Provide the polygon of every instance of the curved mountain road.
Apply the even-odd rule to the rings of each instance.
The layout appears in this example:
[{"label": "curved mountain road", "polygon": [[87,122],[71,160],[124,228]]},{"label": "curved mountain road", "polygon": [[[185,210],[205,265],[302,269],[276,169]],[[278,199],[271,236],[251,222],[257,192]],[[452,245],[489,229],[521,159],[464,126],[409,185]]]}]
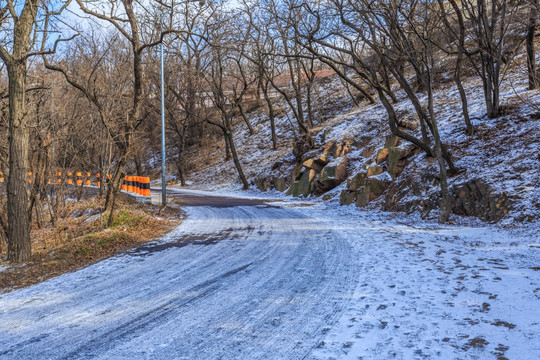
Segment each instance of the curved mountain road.
[{"label": "curved mountain road", "polygon": [[166,237],[72,273],[66,274],[37,285],[0,296],[0,359],[318,359],[504,359],[536,360],[540,358],[540,236],[536,229],[522,235],[489,227],[443,226],[417,220],[414,226],[402,224],[384,214],[365,213],[345,207],[333,208],[326,205],[306,207],[277,206],[270,202],[213,196],[201,192],[172,191],[169,198],[188,212],[188,219]]},{"label": "curved mountain road", "polygon": [[144,358],[161,359],[301,359],[310,353],[344,310],[344,298],[356,287],[355,268],[349,243],[323,219],[310,219],[295,210],[276,207],[259,201],[172,193],[169,198],[171,202],[181,203],[188,213],[188,219],[162,241],[156,241],[135,250],[41,284],[0,297],[0,358],[19,359],[71,359],[84,358],[107,359]]}]

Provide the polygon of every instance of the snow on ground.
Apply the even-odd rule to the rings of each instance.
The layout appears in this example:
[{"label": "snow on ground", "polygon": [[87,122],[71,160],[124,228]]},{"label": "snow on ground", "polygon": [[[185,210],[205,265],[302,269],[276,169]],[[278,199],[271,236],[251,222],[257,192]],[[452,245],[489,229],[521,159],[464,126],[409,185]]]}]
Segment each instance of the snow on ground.
[{"label": "snow on ground", "polygon": [[[441,83],[435,94],[435,107],[442,140],[447,144],[457,167],[464,171],[448,180],[450,187],[459,186],[473,179],[480,179],[497,194],[507,193],[512,203],[509,214],[501,220],[501,225],[513,226],[534,221],[540,217],[540,136],[540,91],[527,91],[526,66],[517,66],[504,76],[502,84],[501,106],[505,109],[503,115],[495,119],[487,119],[481,83],[477,77],[468,78],[464,85],[467,92],[470,113],[476,132],[472,137],[466,136],[459,93],[453,82]],[[385,145],[385,136],[390,134],[386,113],[381,103],[371,104],[363,102],[356,107],[337,77],[325,81],[317,91],[313,101],[316,107],[316,147],[320,150],[324,142],[349,140],[353,143],[349,155],[349,176],[354,176],[364,166],[371,164],[371,158],[362,157],[363,150],[374,147],[374,154]],[[255,190],[254,179],[290,176],[295,165],[292,150],[294,136],[300,136],[295,128],[293,117],[286,104],[278,101],[275,107],[279,109],[276,122],[279,144],[278,150],[271,150],[271,139],[268,118],[263,108],[249,115],[257,133],[250,135],[245,125],[240,120],[235,127],[234,135],[244,172]],[[205,154],[191,153],[190,161],[198,164],[197,171],[188,174],[191,182],[190,188],[235,191],[242,188],[232,161],[224,161],[222,140],[218,140],[215,146]],[[439,171],[435,160],[427,159],[421,152],[411,157],[409,164],[395,182],[402,185],[412,178],[419,184],[414,192],[408,187],[403,188],[404,197],[400,202],[429,198],[441,191],[436,180]],[[397,91],[398,102],[395,106],[399,119],[414,124],[416,116],[414,109],[403,92]],[[339,202],[339,190],[331,194],[333,203]],[[381,208],[383,202],[379,201],[369,205],[369,209]],[[427,102],[426,96],[417,93],[421,101]],[[524,62],[524,55],[520,55],[515,62]],[[422,180],[427,173],[432,181]],[[413,131],[420,138],[420,128]],[[400,147],[411,146],[403,141]],[[205,166],[199,166],[203,157]],[[316,150],[313,156],[321,155]]]},{"label": "snow on ground", "polygon": [[354,231],[348,231],[355,254],[361,266],[358,285],[348,309],[342,316],[336,327],[328,331],[328,335],[315,354],[316,358],[385,359],[483,359],[487,358],[536,359],[540,358],[540,345],[536,340],[540,334],[540,236],[535,229],[522,235],[485,227],[453,226],[440,226],[420,221],[412,225],[389,219],[382,214],[362,213],[349,207],[332,209],[333,215],[343,220],[334,220],[342,227],[350,227]]},{"label": "snow on ground", "polygon": [[[357,287],[348,296],[346,309],[332,326],[322,329],[324,335],[306,359],[486,359],[540,359],[540,346],[536,340],[540,335],[540,149],[540,91],[526,91],[526,74],[513,71],[504,78],[501,101],[506,113],[496,119],[487,119],[480,81],[471,77],[466,84],[470,112],[476,132],[472,137],[466,136],[458,92],[453,83],[445,84],[436,94],[436,110],[442,139],[448,145],[457,167],[466,171],[450,179],[450,186],[462,184],[472,179],[482,179],[496,194],[507,192],[513,203],[510,213],[496,226],[472,218],[451,216],[452,225],[439,226],[432,221],[422,220],[417,212],[410,215],[380,212],[381,201],[372,202],[367,213],[352,206],[339,207],[338,199],[344,183],[321,198],[293,199],[275,191],[260,193],[254,187],[243,193],[231,162],[224,162],[219,148],[212,154],[215,162],[191,175],[194,188],[224,191],[231,195],[245,194],[252,198],[260,196],[281,199],[280,205],[300,212],[346,237],[357,262]],[[384,146],[384,137],[389,134],[385,111],[380,104],[347,107],[346,94],[335,87],[321,94],[325,106],[334,101],[338,104],[322,125],[315,129],[327,141],[353,140],[349,166],[351,177],[368,162],[361,154],[366,147],[375,147],[375,152]],[[277,123],[281,143],[278,151],[269,151],[270,135],[264,114],[257,113],[257,134],[250,136],[240,123],[235,133],[242,162],[249,179],[290,174],[294,160],[291,153],[292,127],[283,113]],[[413,173],[438,175],[437,165],[420,153],[413,156],[407,168],[395,181],[403,181]],[[402,93],[396,106],[400,119],[414,121],[414,109]],[[439,191],[437,183],[424,183],[421,197],[426,198]],[[285,162],[278,171],[271,170],[276,162]],[[415,195],[411,191],[402,201],[412,200]],[[438,218],[436,210],[429,219]]]},{"label": "snow on ground", "polygon": [[485,227],[439,225],[408,217],[336,206],[330,203],[291,203],[281,200],[265,205],[256,199],[250,206],[245,199],[226,199],[227,206],[213,207],[211,197],[205,205],[203,192],[181,192],[170,195],[170,201],[187,201],[195,195],[197,206],[185,206],[189,219],[165,238],[131,252],[31,287],[0,296],[0,357],[12,359],[40,358],[165,359],[458,359],[540,359],[540,236],[534,229],[510,231]]}]

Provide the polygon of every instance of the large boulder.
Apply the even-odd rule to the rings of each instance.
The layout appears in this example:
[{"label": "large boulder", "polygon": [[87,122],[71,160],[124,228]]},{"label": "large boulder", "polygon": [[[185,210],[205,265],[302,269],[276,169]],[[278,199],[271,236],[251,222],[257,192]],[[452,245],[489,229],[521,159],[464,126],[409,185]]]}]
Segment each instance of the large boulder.
[{"label": "large boulder", "polygon": [[315,171],[319,172],[329,163],[325,160],[320,158],[315,158],[317,159],[310,159],[306,160],[303,164],[304,167],[315,170]]},{"label": "large boulder", "polygon": [[379,150],[377,154],[376,161],[377,164],[380,164],[386,160],[389,154],[390,149],[388,148],[383,148]]},{"label": "large boulder", "polygon": [[297,177],[297,181],[293,183],[287,192],[287,195],[291,195],[297,197],[305,197],[309,196],[311,191],[310,182],[309,177],[310,179],[310,169],[304,169],[304,171],[300,172]]},{"label": "large boulder", "polygon": [[365,181],[368,175],[367,172],[360,172],[347,181],[347,189],[351,191],[355,191],[365,184]]},{"label": "large boulder", "polygon": [[320,158],[321,160],[328,161],[333,155],[336,149],[336,143],[335,141],[331,141],[327,143],[326,143],[323,148],[323,153]]},{"label": "large boulder", "polygon": [[274,181],[274,188],[280,192],[283,192],[287,190],[286,179],[287,178],[275,178]]},{"label": "large boulder", "polygon": [[386,170],[391,176],[393,180],[401,173],[404,168],[406,163],[404,160],[408,158],[413,152],[413,149],[409,147],[404,149],[393,147],[386,147],[379,150],[377,154],[376,161],[377,164],[380,165],[384,163],[386,166]]},{"label": "large boulder", "polygon": [[356,191],[347,190],[343,190],[340,195],[340,205],[350,205],[355,201],[356,195]]},{"label": "large boulder", "polygon": [[340,195],[340,205],[349,205],[354,202],[357,207],[363,207],[383,194],[391,182],[391,178],[389,174],[383,173],[376,176],[368,177],[368,172],[360,172],[347,181],[347,189],[342,191]]},{"label": "large boulder", "polygon": [[384,173],[384,169],[382,167],[375,165],[371,166],[367,169],[367,176],[370,177],[379,175],[383,173]]},{"label": "large boulder", "polygon": [[349,153],[351,150],[353,141],[349,140],[344,140],[343,142],[337,145],[335,155],[336,158],[342,157]]},{"label": "large boulder", "polygon": [[367,178],[365,184],[362,188],[358,190],[356,196],[355,203],[357,207],[364,207],[370,202],[376,199],[383,194],[386,189],[390,183],[389,179],[385,177],[381,176],[379,177],[373,177]]},{"label": "large boulder", "polygon": [[385,140],[385,148],[392,148],[398,146],[400,142],[400,138],[395,135],[392,134],[392,135],[387,136]]},{"label": "large boulder", "polygon": [[472,216],[477,217],[485,221],[497,222],[508,213],[511,203],[507,193],[497,194],[486,184],[480,179],[472,179],[463,184],[457,186],[453,189],[455,194],[454,198],[452,211],[457,215]]},{"label": "large boulder", "polygon": [[401,149],[393,147],[395,148],[389,148],[387,159],[387,171],[394,180],[399,174],[400,174],[404,167],[404,163],[400,162],[404,157],[405,153],[406,152]]},{"label": "large boulder", "polygon": [[320,195],[336,187],[342,183],[347,179],[347,172],[348,158],[345,156],[334,160],[323,168],[319,177],[316,181],[313,182],[313,186],[312,188],[315,195]]},{"label": "large boulder", "polygon": [[355,175],[351,178],[347,180],[347,189],[342,191],[340,195],[340,205],[349,205],[355,202],[358,190],[365,186],[366,181],[367,177],[367,172],[363,171]]}]

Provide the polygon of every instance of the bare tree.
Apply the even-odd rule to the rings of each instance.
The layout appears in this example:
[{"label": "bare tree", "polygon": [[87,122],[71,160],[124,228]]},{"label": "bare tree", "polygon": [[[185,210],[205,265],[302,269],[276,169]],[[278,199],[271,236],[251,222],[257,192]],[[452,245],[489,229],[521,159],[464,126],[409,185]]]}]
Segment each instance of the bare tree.
[{"label": "bare tree", "polygon": [[[366,1],[336,1],[332,1],[332,6],[312,8],[308,7],[310,13],[316,20],[310,25],[303,25],[304,46],[314,53],[324,62],[335,68],[337,73],[346,81],[355,84],[354,80],[338,67],[347,65],[344,61],[332,56],[326,49],[346,55],[358,77],[369,83],[377,92],[380,100],[388,114],[390,129],[394,134],[411,142],[439,161],[443,211],[440,221],[445,223],[449,214],[449,196],[446,181],[446,163],[454,173],[456,169],[446,147],[440,140],[433,94],[434,53],[430,39],[436,27],[432,9],[428,3],[418,3],[406,4],[396,0],[381,1],[374,3]],[[390,86],[387,73],[391,74],[405,93],[415,110],[422,126],[422,139],[418,139],[415,135],[399,129],[396,112],[389,98],[393,92]],[[414,89],[417,83],[426,91],[428,96],[427,105],[422,102]],[[328,18],[332,13],[334,21],[324,21],[321,12]],[[431,146],[430,133],[433,137],[434,150]]]},{"label": "bare tree", "polygon": [[[445,53],[449,55],[456,53],[456,58],[454,74],[454,81],[459,92],[462,106],[462,112],[466,126],[467,135],[472,136],[474,133],[474,128],[471,121],[468,109],[468,102],[462,79],[463,66],[463,62],[465,54],[465,40],[467,33],[464,17],[460,8],[455,0],[449,0],[449,2],[453,11],[450,11],[442,0],[437,0],[440,8],[440,16],[447,30],[450,34],[449,38],[453,40],[443,44],[431,40],[435,45]],[[447,48],[454,42],[456,43],[455,50]],[[452,24],[457,21],[458,26],[457,30]]]},{"label": "bare tree", "polygon": [[[204,9],[198,7],[196,11],[191,11],[187,3],[180,15],[182,25],[177,26],[187,30],[173,39],[170,46],[172,55],[167,59],[166,94],[166,105],[169,123],[178,140],[176,146],[177,151],[176,164],[182,187],[186,184],[186,172],[184,154],[187,145],[193,145],[199,140],[196,131],[206,120],[203,73],[205,64],[205,59],[209,49],[208,43],[200,36],[195,35],[199,27],[204,27],[208,17],[206,17]],[[203,22],[202,18],[206,18]]]},{"label": "bare tree", "polygon": [[529,83],[528,87],[530,91],[538,88],[539,84],[537,72],[536,60],[535,55],[536,54],[534,41],[536,36],[537,19],[538,15],[538,0],[530,0],[529,9],[529,17],[527,27],[526,41],[527,61],[528,77]]},{"label": "bare tree", "polygon": [[245,57],[255,65],[258,79],[258,88],[262,93],[267,106],[269,120],[270,124],[272,145],[273,150],[277,150],[277,138],[275,120],[275,114],[274,105],[272,101],[270,93],[272,80],[275,76],[275,61],[273,55],[273,51],[274,47],[273,40],[263,28],[263,21],[258,17],[254,16],[258,11],[260,14],[260,9],[245,2],[244,11],[250,22],[253,30],[249,34],[249,55]]},{"label": "bare tree", "polygon": [[[464,53],[470,58],[470,62],[482,80],[487,115],[490,119],[498,116],[500,112],[500,89],[501,77],[505,67],[505,63],[509,63],[519,45],[508,43],[509,17],[509,11],[514,7],[506,0],[463,0],[454,8],[457,12],[462,12],[464,17],[470,20],[470,34],[474,42],[474,48],[464,49]],[[502,56],[506,57],[504,62]]]},{"label": "bare tree", "polygon": [[[254,84],[256,77],[249,81],[242,63],[249,27],[241,30],[240,34],[236,34],[224,24],[233,24],[232,18],[226,19],[227,14],[223,12],[215,12],[215,23],[207,28],[208,36],[212,44],[211,57],[211,63],[205,76],[210,91],[212,95],[211,99],[213,104],[219,113],[220,121],[216,121],[209,118],[206,121],[222,130],[226,146],[230,151],[231,155],[244,189],[248,189],[249,185],[241,165],[234,140],[233,120],[234,112],[243,100],[244,96]],[[232,38],[236,38],[235,49],[224,45],[232,42]]]},{"label": "bare tree", "polygon": [[[120,191],[124,172],[130,157],[136,129],[140,125],[147,115],[143,110],[143,89],[144,79],[143,56],[146,50],[151,48],[161,42],[161,38],[153,41],[149,38],[145,42],[143,28],[140,20],[147,10],[145,6],[134,0],[123,0],[119,3],[113,0],[104,0],[97,3],[90,0],[75,0],[84,13],[100,21],[111,24],[119,36],[111,40],[107,51],[117,50],[117,59],[126,61],[119,70],[124,70],[125,65],[129,65],[130,70],[126,70],[122,77],[129,75],[122,87],[115,87],[123,91],[112,98],[104,98],[96,84],[96,71],[89,72],[86,79],[82,79],[60,64],[52,64],[44,57],[44,62],[49,69],[61,72],[69,83],[84,94],[87,99],[95,106],[104,125],[118,150],[118,156],[108,190],[106,198],[104,211],[109,214],[108,223],[112,224],[114,216],[115,202]],[[102,64],[98,56],[95,69],[100,68],[112,69]],[[125,45],[120,49],[113,49],[113,42],[115,47]],[[117,101],[114,107],[109,100]],[[113,82],[107,85],[118,85]]]},{"label": "bare tree", "polygon": [[[6,1],[0,10],[1,14],[0,25],[5,31],[4,43],[0,45],[0,57],[6,66],[9,80],[9,171],[7,187],[8,229],[8,258],[15,262],[27,261],[31,256],[30,230],[29,225],[27,183],[29,144],[28,113],[26,108],[27,100],[26,94],[27,86],[27,63],[29,58],[39,54],[34,48],[39,39],[35,36],[40,25],[44,30],[49,24],[50,16],[57,16],[70,2],[59,3],[60,7],[57,11],[50,11],[44,3],[38,0],[27,0],[25,1]],[[38,13],[44,17],[44,19],[38,19]]]}]

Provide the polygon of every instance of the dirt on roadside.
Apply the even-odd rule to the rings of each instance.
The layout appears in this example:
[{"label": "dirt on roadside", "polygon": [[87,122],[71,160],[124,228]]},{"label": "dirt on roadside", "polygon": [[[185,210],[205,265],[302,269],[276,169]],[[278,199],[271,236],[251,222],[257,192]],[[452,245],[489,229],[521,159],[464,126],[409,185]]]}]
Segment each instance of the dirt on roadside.
[{"label": "dirt on roadside", "polygon": [[163,209],[154,205],[138,203],[127,196],[121,196],[118,202],[116,214],[112,227],[106,227],[107,215],[100,212],[100,208],[102,201],[95,198],[86,198],[72,204],[67,216],[61,219],[55,224],[41,224],[41,229],[35,223],[31,232],[32,248],[32,260],[22,264],[10,264],[5,258],[5,247],[0,254],[0,293],[4,293],[35,284],[67,272],[73,271],[109,257],[113,255],[154,239],[168,232],[180,224],[185,215],[181,210],[167,207]]}]

